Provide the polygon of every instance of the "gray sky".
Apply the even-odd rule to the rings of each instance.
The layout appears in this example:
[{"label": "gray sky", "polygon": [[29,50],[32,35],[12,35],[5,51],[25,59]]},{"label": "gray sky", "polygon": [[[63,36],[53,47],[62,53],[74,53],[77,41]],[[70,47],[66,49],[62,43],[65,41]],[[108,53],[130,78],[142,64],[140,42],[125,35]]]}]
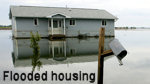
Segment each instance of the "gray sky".
[{"label": "gray sky", "polygon": [[119,18],[117,22],[116,20],[115,26],[128,26],[145,27],[150,27],[150,0],[0,0],[0,16],[1,16],[0,20],[0,24],[6,25],[11,24],[11,22],[8,17],[9,10],[9,6],[12,5],[24,5],[37,6],[41,6],[58,7],[67,7],[65,6],[72,8],[89,8],[100,9],[104,9],[111,13]]}]

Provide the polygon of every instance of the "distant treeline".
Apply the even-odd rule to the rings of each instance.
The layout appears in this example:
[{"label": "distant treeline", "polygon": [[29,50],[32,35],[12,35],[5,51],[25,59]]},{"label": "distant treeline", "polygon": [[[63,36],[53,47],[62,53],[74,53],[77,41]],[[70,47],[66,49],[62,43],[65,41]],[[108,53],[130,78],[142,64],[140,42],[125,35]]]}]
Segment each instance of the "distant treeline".
[{"label": "distant treeline", "polygon": [[10,25],[0,25],[0,30],[11,30],[12,28],[12,26]]},{"label": "distant treeline", "polygon": [[11,28],[11,25],[0,25],[0,28]]},{"label": "distant treeline", "polygon": [[115,27],[115,29],[136,29],[136,27]]}]

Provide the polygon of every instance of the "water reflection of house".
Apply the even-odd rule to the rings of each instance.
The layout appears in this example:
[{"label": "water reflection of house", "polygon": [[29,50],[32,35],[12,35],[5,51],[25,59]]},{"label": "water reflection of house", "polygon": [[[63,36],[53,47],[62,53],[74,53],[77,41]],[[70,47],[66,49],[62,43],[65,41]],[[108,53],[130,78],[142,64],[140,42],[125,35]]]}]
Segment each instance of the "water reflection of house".
[{"label": "water reflection of house", "polygon": [[[81,39],[73,38],[68,38],[68,39],[60,41],[50,41],[46,39],[42,39],[39,41],[40,53],[40,60],[42,63],[43,64],[57,64],[70,63],[87,62],[97,61],[98,53],[98,39],[96,38]],[[13,56],[12,55],[13,59],[14,66],[31,66],[31,56],[33,55],[33,51],[31,47],[30,49],[30,39],[14,39],[13,42],[13,49],[14,47]],[[108,44],[113,38],[106,38],[105,41],[105,50],[107,50],[109,49]]]}]

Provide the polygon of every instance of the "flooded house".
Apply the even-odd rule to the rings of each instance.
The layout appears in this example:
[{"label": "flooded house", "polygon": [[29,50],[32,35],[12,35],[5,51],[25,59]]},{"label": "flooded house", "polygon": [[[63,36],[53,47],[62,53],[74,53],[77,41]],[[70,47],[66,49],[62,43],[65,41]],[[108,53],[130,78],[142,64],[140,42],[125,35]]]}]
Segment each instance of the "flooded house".
[{"label": "flooded house", "polygon": [[114,36],[114,24],[117,19],[118,18],[114,16],[108,12],[104,10],[95,9],[77,8],[50,7],[29,6],[28,6],[10,6],[10,10],[9,17],[11,19],[12,23],[12,27],[13,37],[18,38],[30,37],[30,32],[37,32],[39,33],[41,37],[57,36],[72,37],[77,37],[81,35],[88,36],[99,36],[99,28],[103,27],[107,28],[104,30],[106,30],[105,35],[108,36]]}]

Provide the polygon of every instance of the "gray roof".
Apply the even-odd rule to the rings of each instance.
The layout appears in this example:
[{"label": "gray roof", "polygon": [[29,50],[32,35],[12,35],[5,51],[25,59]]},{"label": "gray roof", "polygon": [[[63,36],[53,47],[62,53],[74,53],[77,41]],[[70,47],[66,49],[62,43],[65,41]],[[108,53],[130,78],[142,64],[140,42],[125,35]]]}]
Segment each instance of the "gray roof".
[{"label": "gray roof", "polygon": [[61,14],[68,17],[73,18],[77,18],[92,19],[116,19],[118,18],[114,16],[108,12],[104,10],[94,9],[77,8],[71,8],[55,7],[47,7],[31,6],[10,6],[10,19],[12,16],[19,17],[46,17],[51,16],[57,14]]}]

